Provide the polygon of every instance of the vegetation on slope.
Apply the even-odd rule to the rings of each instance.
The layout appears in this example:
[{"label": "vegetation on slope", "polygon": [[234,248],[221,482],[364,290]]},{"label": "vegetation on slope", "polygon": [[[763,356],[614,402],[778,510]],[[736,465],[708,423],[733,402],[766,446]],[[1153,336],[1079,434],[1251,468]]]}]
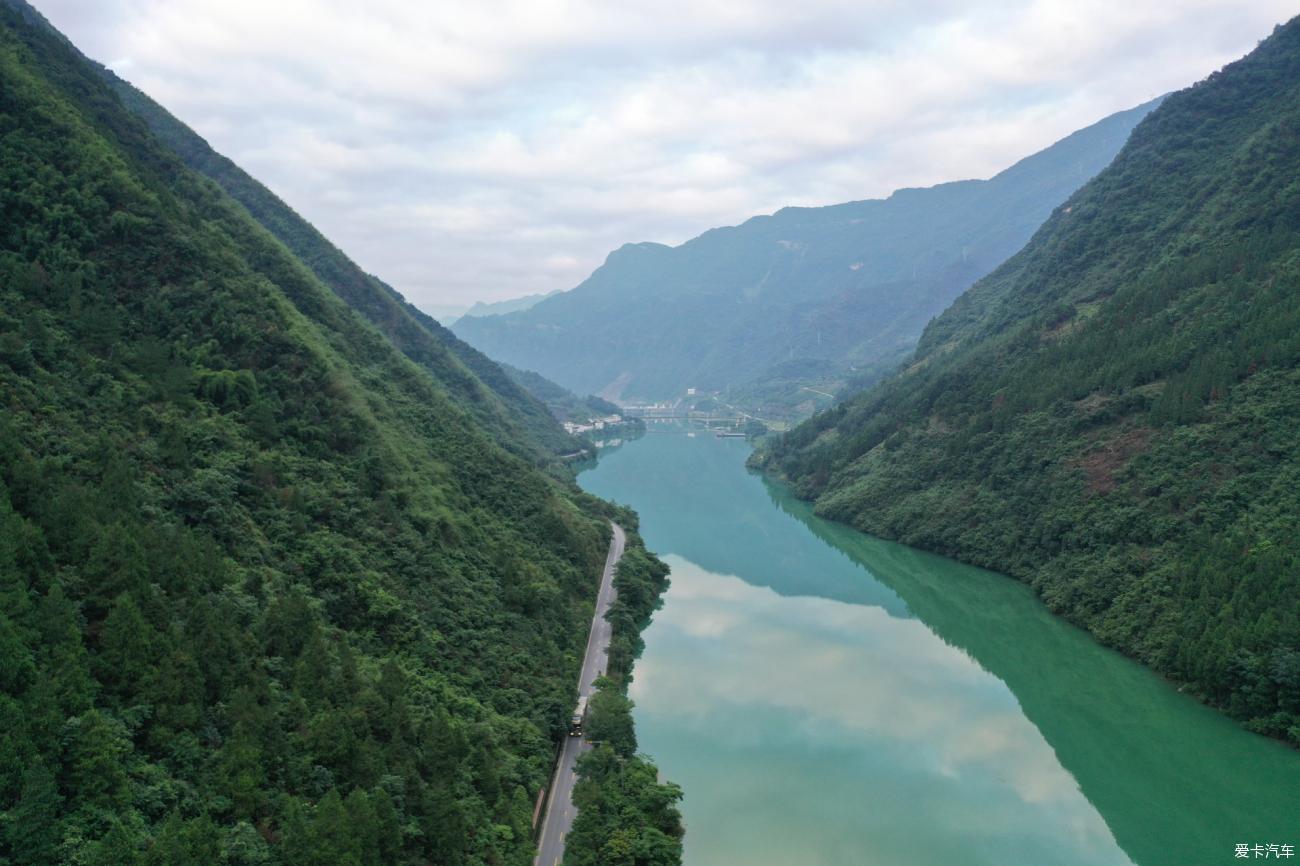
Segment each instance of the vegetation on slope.
[{"label": "vegetation on slope", "polygon": [[608,533],[609,507],[540,473],[483,432],[463,390],[403,356],[225,193],[159,144],[86,62],[21,4],[0,3],[0,660],[0,862],[44,864],[529,864],[532,799],[550,774],[552,741],[563,733]]},{"label": "vegetation on slope", "polygon": [[613,629],[607,675],[596,682],[599,690],[591,700],[586,734],[600,744],[580,759],[574,797],[578,813],[566,843],[565,863],[569,866],[680,866],[684,831],[677,805],[683,794],[677,785],[660,781],[657,769],[647,756],[638,755],[632,712],[633,703],[626,695],[633,663],[644,647],[640,637],[668,584],[668,567],[647,551],[635,528],[635,516],[627,511],[620,522],[628,532],[628,543],[615,575],[616,599],[609,615]]},{"label": "vegetation on slope", "polygon": [[488,358],[408,302],[392,286],[365,272],[289,206],[227,158],[215,152],[208,143],[154,101],[110,71],[96,64],[96,69],[103,75],[128,109],[145,121],[154,134],[190,167],[212,179],[313,271],[317,278],[382,331],[408,357],[431,372],[502,446],[540,464],[577,448],[540,403]]},{"label": "vegetation on slope", "polygon": [[898,191],[886,200],[862,201],[821,208],[790,208],[731,227],[712,230],[675,248],[645,242],[621,247],[580,286],[510,315],[460,319],[454,330],[497,360],[535,371],[575,391],[635,399],[670,399],[690,389],[725,391],[728,401],[782,413],[818,396],[807,388],[833,392],[840,381],[884,373],[911,351],[924,326],[962,291],[1021,247],[1057,204],[1108,163],[1151,104],[1112,116],[1071,136],[986,181],[967,181]]},{"label": "vegetation on slope", "polygon": [[822,513],[862,529],[1015,575],[1031,583],[1049,606],[1264,733],[1300,741],[1300,358],[1300,19],[1281,27],[1252,54],[1194,87],[1170,97],[1138,127],[1114,164],[1059,209],[1023,252],[965,294],[927,329],[910,369],[804,424],[757,455],[755,462],[783,475]]},{"label": "vegetation on slope", "polygon": [[547,406],[553,416],[562,421],[580,423],[613,415],[621,415],[622,409],[617,405],[594,395],[581,397],[536,373],[502,364],[502,369],[523,388]]}]

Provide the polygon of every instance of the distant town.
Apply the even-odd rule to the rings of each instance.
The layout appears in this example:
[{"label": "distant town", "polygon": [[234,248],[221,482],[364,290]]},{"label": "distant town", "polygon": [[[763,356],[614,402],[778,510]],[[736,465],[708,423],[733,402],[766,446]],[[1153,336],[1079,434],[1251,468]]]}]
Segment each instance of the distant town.
[{"label": "distant town", "polygon": [[578,423],[567,421],[563,422],[564,429],[571,435],[579,435],[594,431],[602,431],[609,427],[619,426],[625,423],[624,416],[617,414],[613,414],[600,418],[594,418],[582,423]]}]

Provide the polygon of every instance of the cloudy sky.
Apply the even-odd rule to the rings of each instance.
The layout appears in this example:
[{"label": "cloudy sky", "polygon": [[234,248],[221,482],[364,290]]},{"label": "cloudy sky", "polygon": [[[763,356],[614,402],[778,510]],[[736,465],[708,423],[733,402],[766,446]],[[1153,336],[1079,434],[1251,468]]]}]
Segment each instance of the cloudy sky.
[{"label": "cloudy sky", "polygon": [[436,315],[473,303],[574,286],[624,241],[672,242],[790,204],[815,205],[888,195],[895,188],[989,174],[1112,112],[1191,83],[1247,52],[1278,23],[1299,11],[1294,0],[756,0],[433,0],[32,0],[81,49],[139,86],[286,200],[360,263]]}]

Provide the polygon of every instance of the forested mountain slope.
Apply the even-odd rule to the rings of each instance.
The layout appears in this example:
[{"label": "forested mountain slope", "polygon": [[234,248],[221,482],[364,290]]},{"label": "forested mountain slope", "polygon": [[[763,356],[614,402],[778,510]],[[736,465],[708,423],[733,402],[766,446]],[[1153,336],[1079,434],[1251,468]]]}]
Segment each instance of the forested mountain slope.
[{"label": "forested mountain slope", "polygon": [[593,395],[580,397],[555,383],[536,373],[501,364],[502,369],[522,387],[546,405],[557,419],[578,423],[620,413],[620,407]]},{"label": "forested mountain slope", "polygon": [[0,4],[0,608],[0,861],[17,864],[528,864],[533,798],[551,770],[552,738],[564,727],[607,539],[607,506],[540,472],[485,432],[461,382],[444,380],[435,364],[413,363],[214,183],[188,168],[126,109],[98,72],[20,2]]},{"label": "forested mountain slope", "polygon": [[1266,733],[1300,742],[1300,231],[1300,25],[1300,18],[1281,27],[1251,55],[1164,102],[1136,130],[1113,164],[1057,210],[1024,250],[965,294],[927,329],[909,369],[775,440],[754,462],[784,476],[824,514],[859,528],[1015,575],[1029,582],[1055,610]]},{"label": "forested mountain slope", "polygon": [[986,181],[965,181],[897,192],[888,198],[817,208],[787,208],[733,227],[714,229],[676,248],[649,243],[625,245],[578,287],[515,314],[460,319],[455,332],[496,359],[537,372],[579,393],[658,399],[678,396],[688,388],[729,391],[733,399],[753,405],[772,400],[796,403],[810,395],[800,387],[832,388],[846,379],[891,367],[911,350],[926,323],[972,283],[1017,251],[1058,204],[1108,163],[1152,104],[1119,113],[1076,133]]},{"label": "forested mountain slope", "polygon": [[433,373],[494,437],[499,444],[538,463],[574,449],[575,445],[543,407],[490,360],[433,319],[410,304],[391,286],[360,268],[300,215],[230,160],[211,149],[207,142],[143,93],[102,66],[95,64],[128,109],[143,119],[158,138],[181,157],[187,165],[215,181],[316,274],[319,279],[387,335],[407,356]]}]

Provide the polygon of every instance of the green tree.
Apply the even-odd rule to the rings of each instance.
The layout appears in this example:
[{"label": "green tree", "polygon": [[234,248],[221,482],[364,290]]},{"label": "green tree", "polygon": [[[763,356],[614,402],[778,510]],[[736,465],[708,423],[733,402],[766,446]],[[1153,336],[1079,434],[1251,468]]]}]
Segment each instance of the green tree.
[{"label": "green tree", "polygon": [[87,615],[93,619],[98,619],[106,613],[113,600],[125,592],[142,592],[147,586],[149,575],[145,552],[138,540],[138,534],[133,527],[123,521],[103,528],[90,552],[82,574],[93,590],[87,600]]},{"label": "green tree", "polygon": [[98,710],[91,709],[70,720],[66,746],[66,778],[65,789],[73,792],[77,803],[99,809],[108,814],[116,814],[126,810],[130,801],[129,783],[125,767],[125,760],[132,748],[124,727],[119,721]]},{"label": "green tree", "polygon": [[122,821],[112,820],[107,830],[100,838],[84,843],[75,862],[89,866],[142,866],[142,841],[139,834]]},{"label": "green tree", "polygon": [[206,816],[185,820],[173,812],[162,824],[144,858],[144,866],[210,866],[220,862],[222,854],[221,835],[215,823]]},{"label": "green tree", "polygon": [[3,818],[4,838],[15,863],[24,866],[56,866],[63,862],[60,850],[62,838],[62,799],[53,773],[39,759],[29,764],[23,777],[21,792],[15,805],[5,813]]},{"label": "green tree", "polygon": [[121,594],[114,601],[104,622],[100,638],[100,649],[96,662],[99,680],[106,685],[109,691],[124,702],[130,702],[144,686],[150,674],[158,665],[156,645],[158,636],[144,618],[133,598],[126,594]]},{"label": "green tree", "polygon": [[36,670],[32,652],[18,630],[8,616],[0,611],[0,691],[16,695],[26,690],[36,677]]},{"label": "green tree", "polygon": [[40,640],[39,660],[46,692],[59,713],[66,715],[76,715],[90,706],[94,692],[88,657],[77,621],[76,609],[57,583],[39,603],[35,618]]},{"label": "green tree", "polygon": [[600,678],[596,684],[598,690],[590,700],[586,730],[587,737],[591,740],[608,744],[620,756],[629,757],[636,752],[636,740],[632,715],[634,703],[623,694],[609,678]]}]

